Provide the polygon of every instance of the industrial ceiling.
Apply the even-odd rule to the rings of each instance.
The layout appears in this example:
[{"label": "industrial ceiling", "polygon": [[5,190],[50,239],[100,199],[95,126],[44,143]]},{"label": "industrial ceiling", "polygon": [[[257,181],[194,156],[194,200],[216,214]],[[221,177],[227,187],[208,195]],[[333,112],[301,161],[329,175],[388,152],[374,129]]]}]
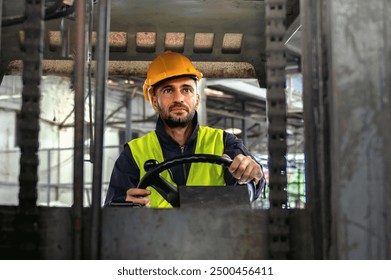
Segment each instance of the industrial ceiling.
[{"label": "industrial ceiling", "polygon": [[[141,0],[111,0],[111,8],[107,15],[110,19],[109,48],[109,62],[108,67],[109,77],[106,112],[106,125],[125,128],[127,103],[129,95],[139,104],[143,103],[140,91],[149,62],[159,54],[166,50],[178,51],[188,56],[203,73],[205,78],[206,121],[210,125],[223,128],[238,127],[245,131],[238,135],[246,138],[247,145],[254,151],[267,152],[267,128],[265,93],[266,82],[265,65],[266,58],[265,45],[264,1],[236,0],[212,0],[208,1],[194,0],[171,0],[163,1]],[[44,76],[59,75],[72,82],[75,33],[75,22],[73,1],[46,0],[45,31],[43,57],[43,72]],[[24,42],[23,31],[25,0],[4,0],[1,39],[1,73],[8,76],[21,75]],[[288,107],[288,143],[294,152],[303,150],[303,128],[300,86],[290,86],[289,90]],[[297,73],[300,61],[300,48],[297,44],[297,32],[299,28],[299,0],[289,0],[287,4],[287,56],[290,67]],[[91,37],[91,53],[92,65],[90,77],[94,76],[96,32],[99,19],[96,7],[96,1],[90,0],[86,13],[92,15],[85,33]],[[148,128],[155,122],[150,113],[133,117],[134,123],[133,128],[143,133],[142,128]],[[14,89],[2,85],[0,92],[2,105],[11,103],[6,99]],[[18,103],[18,97],[11,93],[13,101]]]}]

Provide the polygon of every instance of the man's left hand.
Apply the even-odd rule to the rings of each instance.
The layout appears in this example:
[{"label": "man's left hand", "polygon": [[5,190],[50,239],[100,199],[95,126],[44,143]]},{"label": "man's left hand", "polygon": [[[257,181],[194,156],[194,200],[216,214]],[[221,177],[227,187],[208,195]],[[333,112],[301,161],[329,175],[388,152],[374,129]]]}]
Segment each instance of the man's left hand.
[{"label": "man's left hand", "polygon": [[[237,179],[239,184],[245,184],[254,179],[256,185],[260,181],[263,176],[263,173],[260,166],[251,156],[247,156],[240,154],[233,159],[231,164],[228,169],[233,176]],[[224,154],[224,156],[229,157],[228,155]]]}]

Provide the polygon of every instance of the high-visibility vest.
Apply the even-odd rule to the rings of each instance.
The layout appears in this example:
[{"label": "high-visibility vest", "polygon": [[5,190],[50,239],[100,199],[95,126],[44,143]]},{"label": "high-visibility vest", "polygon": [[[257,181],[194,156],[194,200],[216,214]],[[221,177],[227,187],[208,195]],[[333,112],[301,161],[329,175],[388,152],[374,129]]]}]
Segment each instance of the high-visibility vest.
[{"label": "high-visibility vest", "polygon": [[[160,163],[164,161],[163,153],[155,131],[153,131],[140,138],[133,139],[128,143],[135,161],[140,170],[140,179],[145,175],[144,164],[146,160],[155,159]],[[225,186],[223,166],[217,164],[207,163],[191,163],[191,165],[186,183],[187,186]],[[223,130],[208,127],[204,126],[200,126],[198,131],[195,152],[195,154],[211,154],[220,156],[224,153]],[[151,208],[172,208],[171,204],[164,199],[156,190],[151,187],[147,187],[151,191],[150,200]],[[172,179],[168,170],[165,170],[159,174],[162,177],[174,186],[176,186]]]}]

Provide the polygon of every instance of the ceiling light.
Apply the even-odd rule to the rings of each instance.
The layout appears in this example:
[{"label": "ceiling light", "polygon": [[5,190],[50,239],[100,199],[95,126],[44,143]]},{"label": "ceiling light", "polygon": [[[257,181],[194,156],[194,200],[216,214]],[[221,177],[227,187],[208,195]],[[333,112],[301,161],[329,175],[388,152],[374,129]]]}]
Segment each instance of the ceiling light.
[{"label": "ceiling light", "polygon": [[224,96],[224,93],[222,91],[214,90],[209,88],[205,88],[205,90],[204,90],[206,95],[215,96]]},{"label": "ceiling light", "polygon": [[231,133],[237,135],[241,134],[242,132],[242,130],[238,128],[228,128],[224,130],[229,133]]}]

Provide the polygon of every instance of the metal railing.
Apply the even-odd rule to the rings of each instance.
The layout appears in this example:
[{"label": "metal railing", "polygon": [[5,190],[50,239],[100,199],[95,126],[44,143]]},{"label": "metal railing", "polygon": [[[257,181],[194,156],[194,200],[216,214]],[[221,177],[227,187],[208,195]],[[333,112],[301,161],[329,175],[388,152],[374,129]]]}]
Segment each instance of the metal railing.
[{"label": "metal railing", "polygon": [[[38,151],[39,164],[38,171],[38,182],[37,186],[38,190],[38,205],[53,206],[72,206],[73,180],[73,165],[74,149],[70,147],[68,148],[45,148]],[[19,183],[18,179],[20,166],[19,167],[20,151],[18,149],[0,151],[0,157],[3,162],[0,172],[0,205],[17,205],[18,201]],[[105,156],[104,161],[104,167],[102,171],[103,178],[102,185],[102,196],[105,195],[109,181],[112,167],[122,148],[118,146],[105,146],[104,149]],[[92,169],[92,165],[89,161],[89,155],[86,153],[84,163],[85,169],[84,190],[85,194],[84,205],[89,207],[91,204]]]}]

